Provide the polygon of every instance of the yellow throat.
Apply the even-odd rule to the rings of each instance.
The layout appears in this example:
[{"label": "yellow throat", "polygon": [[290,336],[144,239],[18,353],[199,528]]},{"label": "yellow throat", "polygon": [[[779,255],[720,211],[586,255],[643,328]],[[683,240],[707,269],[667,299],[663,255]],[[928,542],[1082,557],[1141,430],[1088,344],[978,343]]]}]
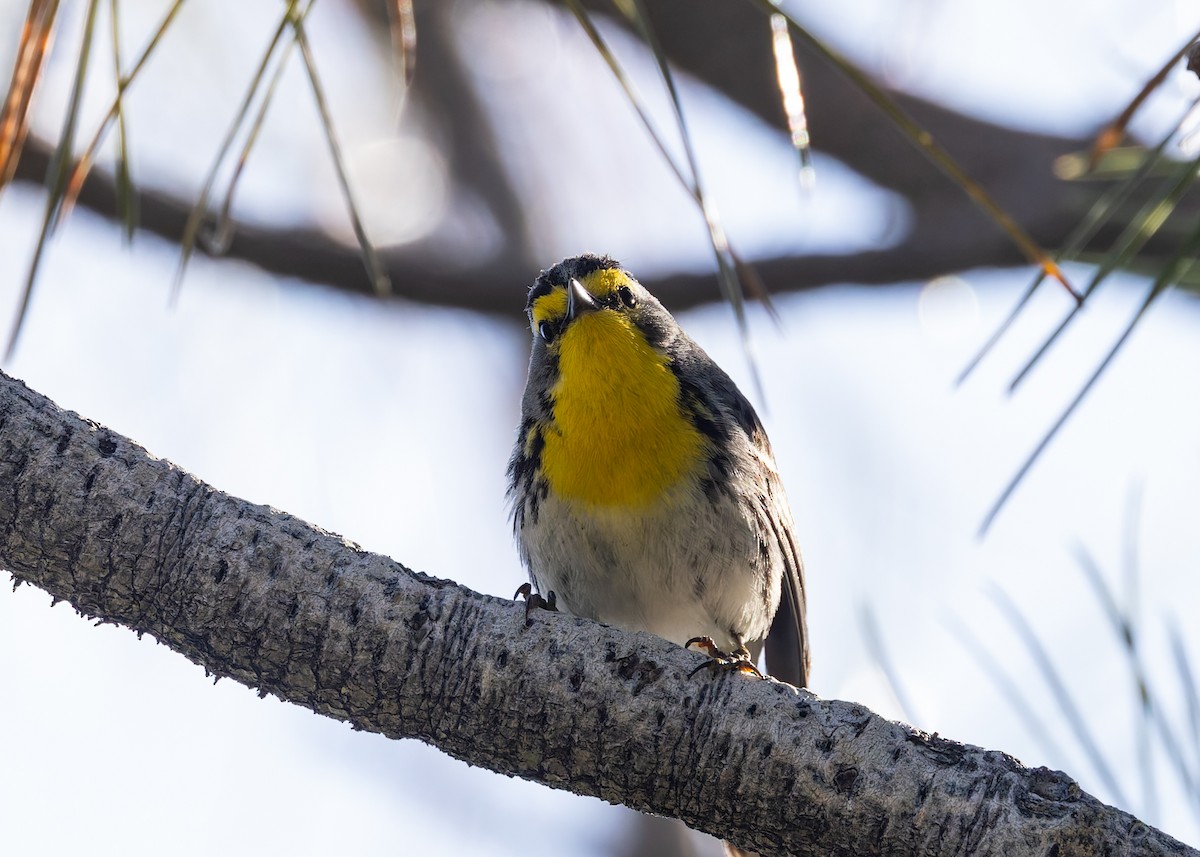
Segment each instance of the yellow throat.
[{"label": "yellow throat", "polygon": [[[550,391],[555,423],[544,431],[543,471],[551,489],[561,497],[600,507],[645,508],[686,475],[702,467],[704,439],[679,408],[679,385],[664,356],[650,346],[625,312],[603,309],[577,317],[567,325],[557,340],[559,377]],[[618,270],[602,270],[583,278],[583,286],[599,300],[619,287],[624,277]],[[534,308],[535,318],[562,317],[566,310],[566,291],[560,288],[543,297]]]}]

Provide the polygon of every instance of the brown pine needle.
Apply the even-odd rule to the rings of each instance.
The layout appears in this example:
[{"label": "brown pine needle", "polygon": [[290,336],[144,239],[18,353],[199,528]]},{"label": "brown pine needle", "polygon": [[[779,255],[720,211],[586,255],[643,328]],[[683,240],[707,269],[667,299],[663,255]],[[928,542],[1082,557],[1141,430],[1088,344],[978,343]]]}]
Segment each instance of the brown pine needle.
[{"label": "brown pine needle", "polygon": [[1172,69],[1187,55],[1189,50],[1200,38],[1199,31],[1180,48],[1144,86],[1134,98],[1118,116],[1098,134],[1094,142],[1089,156],[1088,167],[1089,171],[1094,169],[1104,155],[1119,144],[1124,139],[1128,125],[1138,110],[1147,99],[1164,81]]},{"label": "brown pine needle", "polygon": [[1057,263],[1047,255],[1043,260],[1041,266],[1044,273],[1059,282],[1072,296],[1076,301],[1077,305],[1082,305],[1083,301],[1082,295],[1074,289]]},{"label": "brown pine needle", "polygon": [[32,0],[22,31],[8,93],[0,117],[0,191],[12,180],[27,135],[29,124],[29,110],[51,43],[59,0]]},{"label": "brown pine needle", "polygon": [[62,130],[46,179],[47,194],[42,222],[21,294],[16,315],[11,328],[4,354],[4,361],[10,360],[13,355],[28,312],[37,275],[48,241],[54,230],[56,213],[62,200],[67,168],[72,156],[86,78],[99,0],[90,0],[86,8],[80,47]]}]

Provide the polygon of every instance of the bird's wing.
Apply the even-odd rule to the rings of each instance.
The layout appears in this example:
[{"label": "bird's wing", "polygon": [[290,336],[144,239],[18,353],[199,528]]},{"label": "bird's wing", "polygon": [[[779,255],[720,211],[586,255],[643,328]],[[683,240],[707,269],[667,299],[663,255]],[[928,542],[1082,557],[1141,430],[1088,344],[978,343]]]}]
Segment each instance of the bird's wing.
[{"label": "bird's wing", "polygon": [[806,600],[802,561],[788,517],[779,534],[781,552],[784,557],[781,599],[765,643],[767,671],[774,677],[800,687],[806,687],[810,665],[806,623]]},{"label": "bird's wing", "polygon": [[776,542],[783,565],[780,602],[765,642],[767,671],[774,677],[800,687],[806,687],[810,665],[806,621],[806,601],[803,562],[796,540],[795,526],[767,435],[752,407],[739,393],[738,419],[752,443],[762,476],[759,514],[763,517],[763,530],[770,533]]}]

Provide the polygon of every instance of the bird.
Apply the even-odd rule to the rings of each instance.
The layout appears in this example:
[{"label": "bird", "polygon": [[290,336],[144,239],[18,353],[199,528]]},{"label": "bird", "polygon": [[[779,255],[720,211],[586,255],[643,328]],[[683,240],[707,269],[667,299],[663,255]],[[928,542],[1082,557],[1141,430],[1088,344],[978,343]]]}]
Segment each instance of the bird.
[{"label": "bird", "polygon": [[612,257],[588,254],[568,258],[541,272],[529,289],[526,310],[533,342],[517,437],[508,468],[508,495],[517,547],[530,579],[525,591],[563,611],[631,631],[647,631],[681,645],[697,645],[724,665],[754,667],[765,642],[767,672],[795,686],[807,686],[809,662],[804,571],[793,519],[767,435],[753,407],[729,376],[684,331],[663,305]]}]

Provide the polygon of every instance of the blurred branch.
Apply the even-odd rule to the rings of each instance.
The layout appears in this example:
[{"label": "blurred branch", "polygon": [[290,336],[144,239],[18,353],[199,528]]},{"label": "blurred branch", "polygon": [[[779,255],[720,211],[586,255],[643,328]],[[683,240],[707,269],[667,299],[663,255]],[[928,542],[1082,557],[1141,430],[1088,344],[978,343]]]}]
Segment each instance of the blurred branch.
[{"label": "blurred branch", "polygon": [[[884,286],[973,267],[1018,265],[1025,261],[1006,236],[951,182],[916,152],[868,99],[837,71],[801,47],[808,121],[814,147],[839,159],[879,185],[903,195],[911,209],[911,229],[895,247],[849,254],[786,255],[754,263],[772,293],[804,290],[842,282]],[[464,190],[482,200],[504,234],[496,258],[451,259],[437,239],[379,250],[383,266],[399,298],[516,316],[511,288],[528,282],[547,259],[531,259],[522,201],[511,185],[476,94],[453,45],[446,4],[415,4],[421,37],[414,86],[423,106],[447,138],[451,172]],[[1103,182],[1072,182],[1055,177],[1051,166],[1060,155],[1087,150],[1090,141],[1024,132],[975,119],[912,96],[892,93],[903,109],[932,133],[1041,246],[1059,247],[1106,186]],[[750,4],[720,0],[658,0],[647,5],[665,54],[674,65],[690,73],[787,134],[766,18]],[[372,293],[357,250],[320,231],[240,224],[224,256],[254,264],[265,270],[363,294]],[[714,274],[669,274],[642,277],[646,286],[675,310],[718,299]],[[180,237],[193,202],[154,190],[139,193],[142,228],[176,243]],[[109,218],[118,210],[113,176],[91,175],[79,202]],[[17,168],[17,180],[40,183],[46,172],[49,146],[32,139]],[[1129,221],[1120,214],[1091,241],[1090,247],[1105,248]],[[1177,246],[1171,235],[1156,235],[1141,252],[1168,256]],[[1200,208],[1190,197],[1180,206],[1181,219]],[[597,11],[612,11],[608,2],[588,0]],[[388,23],[382,12],[377,16],[383,37]]]},{"label": "blurred branch", "polygon": [[[980,217],[971,204],[918,216],[915,230],[894,247],[848,254],[816,254],[759,260],[753,265],[773,294],[801,291],[844,282],[875,286],[886,286],[978,266],[1006,266],[1024,264],[1023,256],[998,232],[988,235],[985,229],[960,230],[963,217]],[[395,296],[415,301],[514,316],[512,286],[531,281],[537,269],[557,259],[522,263],[507,258],[467,264],[446,258],[435,243],[418,242],[400,247],[383,247],[378,250]],[[222,258],[245,261],[272,273],[319,283],[356,294],[373,295],[357,247],[342,243],[318,229],[282,229],[240,223]],[[166,192],[138,188],[139,229],[177,243],[184,233],[193,202]],[[673,273],[640,277],[645,286],[676,311],[718,299],[715,274]],[[111,176],[94,170],[80,193],[78,204],[109,218],[116,209],[116,184]],[[51,148],[36,138],[28,143],[17,170],[16,180],[39,184],[49,163]],[[1052,247],[1069,234],[1078,214],[1061,218],[1053,235],[1034,233],[1039,242]],[[1170,253],[1176,244],[1163,232],[1144,247],[1143,253]],[[1097,242],[1111,240],[1120,223],[1119,217],[1112,228],[1101,231]]]},{"label": "blurred branch", "polygon": [[648,635],[633,635],[568,615],[537,612],[416,573],[285,514],[222,493],[114,432],[62,409],[0,373],[0,562],[18,581],[42,588],[87,615],[149,635],[213,673],[388,738],[416,737],[474,765],[664,815],[766,854],[1049,854],[1072,857],[1102,853],[1200,857],[1200,853],[1088,795],[1062,772],[1024,768],[1010,756],[953,742],[884,720],[856,704],[823,700],[784,684],[737,675],[688,677],[703,657]]}]

